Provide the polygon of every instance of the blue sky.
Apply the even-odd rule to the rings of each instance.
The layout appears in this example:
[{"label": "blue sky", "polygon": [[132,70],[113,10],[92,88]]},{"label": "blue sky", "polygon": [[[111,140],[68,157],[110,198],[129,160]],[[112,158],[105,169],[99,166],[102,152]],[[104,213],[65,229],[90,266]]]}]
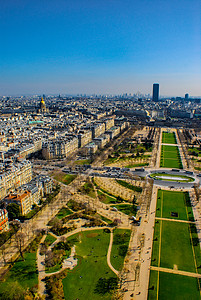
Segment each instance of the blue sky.
[{"label": "blue sky", "polygon": [[156,82],[160,83],[160,92],[164,95],[182,95],[187,92],[191,95],[201,95],[201,0],[195,0],[56,0],[0,0],[0,36],[1,40],[0,55],[0,94],[61,94],[93,93],[100,94],[107,93],[111,94],[140,92],[145,93],[152,93],[152,83]]}]

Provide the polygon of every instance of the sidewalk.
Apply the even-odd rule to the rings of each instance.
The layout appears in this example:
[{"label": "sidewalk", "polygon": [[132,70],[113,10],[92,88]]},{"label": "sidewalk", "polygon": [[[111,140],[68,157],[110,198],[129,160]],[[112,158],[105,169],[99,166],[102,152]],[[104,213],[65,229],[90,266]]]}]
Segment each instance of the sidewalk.
[{"label": "sidewalk", "polygon": [[131,255],[128,262],[127,267],[129,271],[127,274],[126,282],[129,283],[124,287],[129,290],[124,293],[124,300],[133,299],[130,295],[133,295],[134,299],[138,299],[143,300],[147,299],[148,294],[149,274],[150,266],[151,262],[152,244],[153,235],[154,231],[155,215],[156,204],[157,200],[157,188],[153,186],[152,200],[150,205],[150,209],[147,215],[147,217],[143,217],[140,226],[136,227],[136,231],[130,245],[131,251]]}]

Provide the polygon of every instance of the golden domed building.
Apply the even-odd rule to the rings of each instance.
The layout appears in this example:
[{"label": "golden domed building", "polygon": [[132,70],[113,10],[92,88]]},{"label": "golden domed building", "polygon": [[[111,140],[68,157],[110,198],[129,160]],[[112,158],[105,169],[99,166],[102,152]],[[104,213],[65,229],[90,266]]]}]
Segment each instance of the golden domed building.
[{"label": "golden domed building", "polygon": [[48,111],[47,110],[44,99],[43,98],[42,96],[41,99],[39,110],[40,113],[44,113]]}]

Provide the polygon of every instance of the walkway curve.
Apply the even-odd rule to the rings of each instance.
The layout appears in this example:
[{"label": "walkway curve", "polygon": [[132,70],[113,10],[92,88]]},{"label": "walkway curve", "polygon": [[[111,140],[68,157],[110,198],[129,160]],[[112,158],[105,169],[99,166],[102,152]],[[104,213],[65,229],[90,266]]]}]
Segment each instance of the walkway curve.
[{"label": "walkway curve", "polygon": [[111,230],[110,233],[110,241],[107,254],[107,263],[110,269],[111,269],[118,277],[119,273],[112,265],[110,260],[112,247],[113,243],[113,230]]},{"label": "walkway curve", "polygon": [[[45,258],[44,254],[43,256],[40,255],[41,243],[43,243],[46,237],[46,235],[44,235],[41,240],[37,251],[37,255],[38,275],[38,289],[40,296],[45,295],[45,284],[43,280],[45,277],[54,275],[59,273],[66,269],[66,267],[63,267],[59,270],[55,272],[51,273],[46,273],[45,270]],[[84,228],[78,228],[61,236],[58,236],[56,241],[51,244],[48,249],[50,249],[54,247],[60,240],[61,242],[62,237],[69,237],[77,233],[84,231],[89,231],[105,229],[109,229],[108,226],[98,227],[97,225],[96,227]],[[111,252],[112,248],[113,240],[113,230],[110,229],[110,241],[107,254],[107,263],[110,269],[118,276],[118,272],[112,265],[110,261]],[[127,227],[123,228],[121,229],[130,229]]]},{"label": "walkway curve", "polygon": [[44,266],[45,255],[40,255],[40,252],[42,244],[45,240],[47,235],[43,235],[42,239],[40,241],[39,248],[38,246],[37,253],[37,258],[38,276],[38,292],[41,296],[45,295],[45,282],[42,280],[44,279],[46,275],[45,274],[45,264]]}]

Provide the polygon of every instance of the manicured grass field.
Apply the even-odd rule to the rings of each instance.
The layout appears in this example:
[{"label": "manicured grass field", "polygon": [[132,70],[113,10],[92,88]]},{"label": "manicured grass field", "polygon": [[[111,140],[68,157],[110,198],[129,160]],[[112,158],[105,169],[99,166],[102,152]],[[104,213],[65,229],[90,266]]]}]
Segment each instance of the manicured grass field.
[{"label": "manicured grass field", "polygon": [[[171,269],[175,268],[181,270],[191,272],[196,272],[196,267],[198,273],[201,273],[199,266],[201,265],[201,259],[199,241],[197,244],[197,232],[192,232],[191,234],[190,228],[188,223],[175,222],[167,221],[161,221],[157,220],[155,224],[154,238],[153,243],[152,257],[151,264],[158,267],[158,266]],[[159,261],[159,250],[160,252],[160,264]],[[192,247],[192,240],[194,245]]]},{"label": "manicured grass field", "polygon": [[56,216],[57,218],[61,219],[68,215],[73,214],[72,210],[71,212],[67,207],[62,207],[61,209]]},{"label": "manicured grass field", "polygon": [[[127,251],[130,239],[130,230],[120,229],[115,229],[113,233],[113,242],[111,254],[111,263],[114,268],[119,271],[122,269],[124,261]],[[122,236],[122,240],[121,238]]]},{"label": "manicured grass field", "polygon": [[116,208],[120,211],[127,215],[134,215],[135,217],[137,210],[136,206],[135,206],[128,204],[119,204],[121,205],[116,205]]},{"label": "manicured grass field", "polygon": [[174,132],[169,132],[171,133],[167,132],[162,132],[162,143],[173,144],[177,144],[176,137]]},{"label": "manicured grass field", "polygon": [[19,260],[15,262],[14,266],[11,268],[6,276],[6,281],[4,282],[0,282],[0,297],[1,299],[1,294],[4,294],[5,289],[7,289],[7,285],[17,282],[21,285],[20,286],[26,290],[28,288],[32,288],[38,284],[38,277],[36,263],[36,254],[35,252],[33,253],[25,253],[24,256],[24,261],[20,258]]},{"label": "manicured grass field", "polygon": [[[155,220],[155,222],[151,264],[153,266],[196,273],[201,273],[201,256],[200,247],[195,224],[181,222],[180,220],[188,221],[189,220],[194,220],[188,192],[176,192],[159,190],[158,195],[156,211],[156,217],[160,217],[172,219],[173,218],[179,220],[177,221]],[[152,270],[150,274],[149,291],[148,299],[200,299],[198,279],[169,273],[154,271]],[[178,217],[171,216],[171,212],[178,213]],[[157,295],[158,286],[160,287]],[[158,277],[159,279],[159,286],[158,284]]]},{"label": "manicured grass field", "polygon": [[180,156],[179,149],[177,146],[162,145],[161,152],[160,167],[175,168],[183,169],[181,168],[183,168]]},{"label": "manicured grass field", "polygon": [[66,174],[63,172],[58,172],[54,174],[53,175],[53,176],[56,180],[61,182],[67,185],[71,183],[77,176],[77,175]]},{"label": "manicured grass field", "polygon": [[[174,267],[182,270],[192,272],[196,272],[194,256],[193,255],[193,251],[190,238],[189,230],[189,226],[187,223],[173,222],[167,221],[163,221],[159,223],[162,225],[161,253],[160,266],[162,267],[174,269]],[[160,243],[160,237],[159,240]]]},{"label": "manicured grass field", "polygon": [[72,300],[78,299],[81,300],[92,299],[97,300],[101,299],[107,300],[111,299],[111,294],[107,293],[103,296],[94,292],[97,283],[99,278],[103,278],[116,277],[116,276],[110,269],[107,264],[107,254],[110,238],[110,233],[107,233],[102,230],[95,230],[93,231],[86,231],[75,235],[68,239],[71,239],[77,237],[78,241],[75,242],[76,248],[76,253],[79,262],[77,267],[73,271],[69,271],[66,278],[63,280],[63,284],[65,299]]},{"label": "manicured grass field", "polygon": [[197,278],[189,277],[181,275],[167,273],[163,272],[159,272],[159,284],[158,299],[157,296],[157,290],[158,272],[156,271],[151,270],[150,274],[150,278],[148,296],[148,300],[153,300],[157,299],[164,300],[196,300],[200,299],[200,295]]},{"label": "manicured grass field", "polygon": [[[186,220],[194,221],[192,209],[189,202],[189,197],[188,193],[171,191],[161,190],[159,190],[158,193],[156,211],[156,217],[169,218],[171,219]],[[172,216],[171,217],[171,213],[178,213],[178,217]]]}]

